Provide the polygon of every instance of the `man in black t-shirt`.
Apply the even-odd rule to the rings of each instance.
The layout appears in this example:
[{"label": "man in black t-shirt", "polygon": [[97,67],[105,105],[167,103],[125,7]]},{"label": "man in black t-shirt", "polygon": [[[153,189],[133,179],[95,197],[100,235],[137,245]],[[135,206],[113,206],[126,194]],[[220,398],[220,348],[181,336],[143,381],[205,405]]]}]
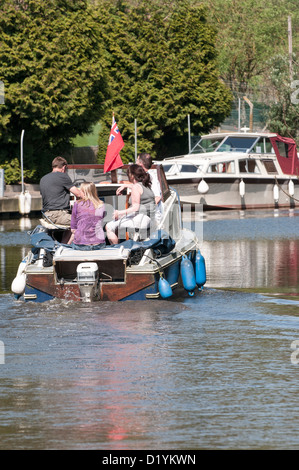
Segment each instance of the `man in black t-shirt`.
[{"label": "man in black t-shirt", "polygon": [[70,178],[65,172],[67,168],[67,161],[62,157],[56,157],[52,163],[52,172],[47,174],[40,179],[40,190],[42,197],[42,204],[45,215],[48,216],[53,223],[61,225],[70,225],[71,216],[70,209],[70,192],[79,198],[82,196],[80,191],[73,183]]}]

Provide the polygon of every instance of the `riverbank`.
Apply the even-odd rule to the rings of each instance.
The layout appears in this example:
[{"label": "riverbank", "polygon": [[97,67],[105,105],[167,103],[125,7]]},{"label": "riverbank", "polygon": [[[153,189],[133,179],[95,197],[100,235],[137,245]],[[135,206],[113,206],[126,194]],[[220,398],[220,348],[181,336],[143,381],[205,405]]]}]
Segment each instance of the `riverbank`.
[{"label": "riverbank", "polygon": [[[22,185],[6,185],[3,197],[0,197],[0,218],[16,218],[21,217],[25,215],[20,212],[19,202],[19,198],[22,192]],[[24,184],[24,190],[30,194],[31,198],[31,205],[30,216],[38,215],[42,208],[42,201],[39,189],[39,185],[29,184]]]}]

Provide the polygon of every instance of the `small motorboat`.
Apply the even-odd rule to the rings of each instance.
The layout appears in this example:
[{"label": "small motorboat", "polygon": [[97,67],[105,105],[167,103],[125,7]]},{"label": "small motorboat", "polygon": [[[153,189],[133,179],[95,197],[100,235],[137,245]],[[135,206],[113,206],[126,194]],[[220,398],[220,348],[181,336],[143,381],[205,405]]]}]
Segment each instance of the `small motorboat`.
[{"label": "small motorboat", "polygon": [[[193,296],[196,290],[201,290],[206,281],[205,261],[199,249],[199,242],[195,233],[183,226],[181,216],[181,207],[177,192],[168,186],[162,166],[156,166],[162,190],[163,212],[161,220],[142,238],[139,233],[129,234],[117,245],[107,245],[102,249],[85,251],[75,250],[61,243],[63,233],[68,227],[58,226],[45,219],[40,219],[40,224],[30,233],[32,248],[21,262],[16,276],[12,284],[12,291],[17,299],[36,302],[42,302],[56,298],[74,301],[92,302],[98,301],[142,300],[159,298],[165,299],[170,297],[177,286],[182,285],[188,295]],[[124,209],[127,200],[126,195],[116,196],[116,191],[125,177],[124,171],[126,166],[116,172],[116,181],[112,183],[103,172],[103,165],[69,165],[68,173],[75,185],[85,181],[93,181],[96,185],[99,197],[104,201],[107,214],[106,221],[111,220],[113,209]]]},{"label": "small motorboat", "polygon": [[299,206],[299,162],[295,140],[288,138],[284,138],[275,133],[259,132],[221,132],[203,136],[192,149],[189,154],[165,159],[159,162],[163,165],[168,183],[177,190],[182,204],[202,205],[204,210],[221,209],[254,209],[277,208],[291,208]]}]

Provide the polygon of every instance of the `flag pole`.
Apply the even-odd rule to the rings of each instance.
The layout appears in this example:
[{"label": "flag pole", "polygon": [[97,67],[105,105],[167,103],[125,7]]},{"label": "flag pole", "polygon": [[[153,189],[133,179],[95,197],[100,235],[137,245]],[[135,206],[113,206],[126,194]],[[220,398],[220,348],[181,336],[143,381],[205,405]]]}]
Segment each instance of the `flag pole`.
[{"label": "flag pole", "polygon": [[123,163],[120,156],[120,152],[124,145],[124,143],[120,133],[116,121],[115,123],[114,113],[113,111],[112,123],[108,143],[108,145],[104,165],[104,173],[110,172],[111,176],[111,181],[113,184],[118,183],[117,169],[123,166]]},{"label": "flag pole", "polygon": [[[113,183],[117,183],[117,174],[116,169],[112,170],[111,171],[111,182]],[[113,119],[114,117],[114,111],[113,113]]]},{"label": "flag pole", "polygon": [[137,160],[137,119],[135,119],[135,163]]},{"label": "flag pole", "polygon": [[112,183],[116,183],[118,182],[117,177],[117,170],[115,169],[113,170],[111,170],[111,181]]}]

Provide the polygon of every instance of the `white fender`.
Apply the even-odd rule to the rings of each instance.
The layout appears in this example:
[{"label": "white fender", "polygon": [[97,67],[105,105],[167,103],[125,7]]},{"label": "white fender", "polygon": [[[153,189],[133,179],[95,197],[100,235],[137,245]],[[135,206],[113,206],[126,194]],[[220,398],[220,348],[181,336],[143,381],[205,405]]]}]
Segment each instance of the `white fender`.
[{"label": "white fender", "polygon": [[198,187],[197,189],[200,194],[205,194],[209,191],[209,187],[207,183],[202,179],[200,183],[199,182]]},{"label": "white fender", "polygon": [[29,214],[31,210],[31,194],[27,191],[25,191],[25,205],[24,203],[25,214]]},{"label": "white fender", "polygon": [[21,295],[24,293],[26,285],[26,277],[25,270],[28,263],[28,259],[27,257],[23,259],[19,265],[16,277],[14,279],[11,285],[11,289],[14,294]]},{"label": "white fender", "polygon": [[294,189],[294,184],[293,180],[289,179],[291,180],[289,180],[288,189],[290,196],[294,196],[294,192],[296,191],[294,191],[295,187]]},{"label": "white fender", "polygon": [[24,273],[25,270],[28,262],[27,257],[25,258],[20,262],[17,273],[16,277],[17,277]]},{"label": "white fender", "polygon": [[22,192],[19,196],[19,211],[21,214],[25,214],[25,194],[23,193]]},{"label": "white fender", "polygon": [[24,191],[26,192],[20,194],[19,197],[19,212],[24,215],[27,214],[29,214],[31,210],[31,196],[29,192],[28,191]]},{"label": "white fender", "polygon": [[241,197],[244,197],[245,195],[245,184],[242,178],[239,184],[239,193]]},{"label": "white fender", "polygon": [[21,274],[16,276],[12,283],[11,288],[11,289],[14,294],[21,295],[24,293],[26,285],[26,274],[24,273]]}]

